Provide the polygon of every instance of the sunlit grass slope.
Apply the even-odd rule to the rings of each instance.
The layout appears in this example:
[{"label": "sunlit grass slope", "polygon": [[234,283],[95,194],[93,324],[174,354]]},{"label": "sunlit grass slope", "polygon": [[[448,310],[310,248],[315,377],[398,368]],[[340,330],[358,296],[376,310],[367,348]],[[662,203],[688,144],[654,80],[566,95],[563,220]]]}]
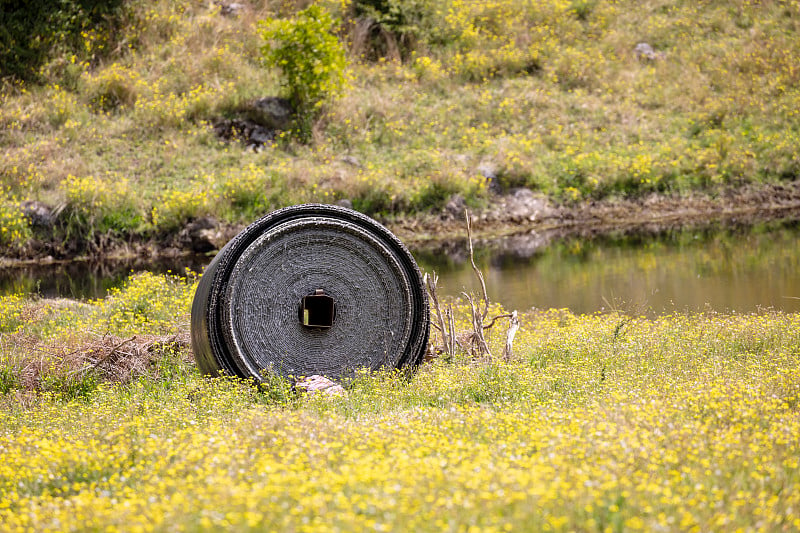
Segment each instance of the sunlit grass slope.
[{"label": "sunlit grass slope", "polygon": [[[350,88],[315,127],[310,145],[284,140],[258,153],[218,141],[210,126],[255,97],[281,94],[280,73],[262,65],[257,21],[270,17],[290,17],[302,3],[247,0],[238,16],[224,16],[215,3],[182,0],[126,1],[113,35],[85,31],[82,46],[54,56],[39,69],[42,84],[5,82],[0,107],[1,244],[25,244],[31,234],[20,214],[19,202],[32,198],[60,207],[65,237],[155,236],[174,231],[195,216],[210,215],[232,222],[248,221],[274,207],[297,202],[350,199],[356,208],[371,214],[412,213],[439,208],[452,193],[460,193],[473,205],[480,205],[488,196],[486,175],[493,174],[499,187],[528,186],[560,201],[655,192],[713,191],[726,186],[797,179],[800,168],[800,67],[800,8],[796,2],[743,0],[696,2],[574,0],[472,2],[462,0],[322,1],[338,20],[335,30],[349,50]],[[637,43],[651,44],[653,59],[634,53]],[[365,21],[371,14],[381,24],[365,34]],[[388,13],[365,9],[365,5],[384,6]]]},{"label": "sunlit grass slope", "polygon": [[[413,377],[391,374],[359,375],[340,397],[298,397],[287,384],[276,379],[259,388],[225,379],[200,378],[183,349],[165,345],[152,351],[148,366],[121,379],[100,371],[96,350],[100,338],[130,339],[133,335],[174,336],[183,329],[194,280],[147,275],[135,277],[108,300],[81,304],[5,296],[0,303],[0,531],[124,530],[395,531],[732,531],[736,530],[793,531],[800,527],[800,316],[781,314],[668,316],[652,320],[615,315],[578,316],[559,310],[527,312],[511,360],[458,358],[424,364]],[[498,353],[502,335],[498,333],[489,342]]]}]

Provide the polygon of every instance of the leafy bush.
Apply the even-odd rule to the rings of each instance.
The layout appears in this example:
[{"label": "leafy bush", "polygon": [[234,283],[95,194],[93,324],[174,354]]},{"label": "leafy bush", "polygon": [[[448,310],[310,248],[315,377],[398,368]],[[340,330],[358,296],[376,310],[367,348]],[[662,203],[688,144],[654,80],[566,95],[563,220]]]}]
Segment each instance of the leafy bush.
[{"label": "leafy bush", "polygon": [[95,306],[87,318],[87,324],[101,324],[108,331],[122,335],[152,334],[169,333],[179,319],[183,320],[188,311],[194,292],[193,278],[189,277],[185,278],[171,275],[157,275],[147,272],[130,276],[122,287],[110,290],[107,298],[93,302]]},{"label": "leafy bush", "polygon": [[186,190],[171,189],[162,193],[158,204],[151,209],[152,224],[160,231],[169,231],[178,229],[190,220],[207,214],[211,212],[212,206],[220,199],[201,184],[197,184],[193,187]]},{"label": "leafy bush", "polygon": [[74,230],[80,235],[92,236],[95,231],[100,233],[116,231],[125,234],[138,227],[143,221],[141,214],[135,203],[133,191],[128,180],[110,172],[105,179],[98,179],[92,176],[78,177],[70,175],[61,184],[61,188],[65,195],[67,203],[65,213],[68,232]]},{"label": "leafy bush", "polygon": [[23,324],[22,314],[25,301],[24,297],[19,294],[8,294],[10,295],[0,296],[0,334],[8,332],[14,333],[20,330]]},{"label": "leafy bush", "polygon": [[252,163],[240,169],[233,169],[221,176],[221,199],[228,203],[232,209],[231,218],[238,216],[244,221],[252,221],[274,208],[281,200],[281,195],[285,193],[285,184],[278,174],[263,167]]},{"label": "leafy bush", "polygon": [[17,388],[19,379],[17,374],[11,366],[6,366],[8,363],[4,361],[2,366],[0,366],[0,396],[4,395]]},{"label": "leafy bush", "polygon": [[5,201],[0,197],[0,246],[12,248],[18,247],[24,245],[31,236],[31,230],[27,219],[17,203]]},{"label": "leafy bush", "polygon": [[44,64],[55,49],[66,49],[76,53],[95,55],[108,49],[108,42],[112,37],[114,24],[122,13],[122,0],[36,0],[23,2],[18,0],[1,0],[0,5],[0,77],[12,77],[20,79],[36,79],[39,75],[39,68]]},{"label": "leafy bush", "polygon": [[95,75],[86,77],[86,82],[85,92],[89,101],[90,108],[96,112],[110,112],[122,107],[130,107],[136,102],[139,90],[143,82],[139,80],[136,72],[125,69],[120,69],[115,67],[104,70]]},{"label": "leafy bush", "polygon": [[433,8],[431,2],[424,0],[356,0],[353,4],[354,13],[359,20],[360,39],[359,47],[364,48],[368,58],[373,59],[380,57],[398,55],[406,59],[417,46],[418,41],[427,41],[429,27],[433,20]]},{"label": "leafy bush", "polygon": [[286,95],[296,111],[296,130],[301,140],[308,140],[314,122],[321,116],[325,104],[337,98],[346,86],[345,70],[346,64],[345,49],[332,32],[334,21],[330,14],[318,5],[313,5],[289,19],[268,19],[262,22],[262,37],[266,42],[261,50],[267,66],[281,68]]}]

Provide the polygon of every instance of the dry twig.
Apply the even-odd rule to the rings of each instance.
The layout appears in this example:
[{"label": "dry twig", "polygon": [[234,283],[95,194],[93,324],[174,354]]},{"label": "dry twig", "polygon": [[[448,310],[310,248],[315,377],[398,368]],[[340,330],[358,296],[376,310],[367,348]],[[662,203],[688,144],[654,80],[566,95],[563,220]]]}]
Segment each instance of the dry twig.
[{"label": "dry twig", "polygon": [[49,386],[46,382],[54,378],[68,382],[76,382],[91,374],[103,381],[125,383],[138,376],[152,373],[157,370],[156,363],[167,352],[179,353],[187,362],[191,359],[188,354],[189,343],[188,334],[153,337],[144,337],[134,336],[123,340],[110,334],[96,335],[96,340],[81,344],[77,349],[66,350],[61,346],[57,347],[43,344],[37,339],[16,339],[13,351],[21,355],[13,366],[17,381],[23,390],[35,391],[43,390]]},{"label": "dry twig", "polygon": [[510,318],[510,323],[507,332],[505,349],[504,350],[504,359],[509,361],[513,354],[513,341],[516,333],[520,327],[520,323],[517,314],[516,310],[511,313]]},{"label": "dry twig", "polygon": [[455,354],[455,346],[456,342],[454,334],[454,319],[451,305],[443,315],[438,296],[438,275],[434,272],[424,277],[424,281],[434,307],[435,315],[438,323],[434,322],[433,325],[440,333],[442,341],[441,351],[443,352],[448,360]]},{"label": "dry twig", "polygon": [[510,357],[513,338],[519,326],[516,310],[510,314],[503,314],[493,317],[489,323],[485,324],[489,309],[489,299],[483,274],[476,264],[474,258],[474,253],[472,241],[471,219],[469,212],[465,209],[465,216],[468,238],[470,263],[481,288],[483,305],[482,310],[480,304],[476,304],[472,296],[463,293],[470,305],[471,319],[473,331],[469,334],[470,344],[470,351],[473,356],[492,356],[484,332],[492,328],[497,320],[504,318],[511,319],[507,336],[506,348],[503,354],[506,358]]},{"label": "dry twig", "polygon": [[439,351],[449,359],[455,354],[456,346],[474,356],[492,356],[485,334],[500,319],[509,318],[510,322],[508,330],[504,357],[510,358],[514,335],[519,328],[519,322],[516,311],[509,314],[499,314],[486,323],[490,305],[484,277],[482,272],[475,263],[472,239],[471,219],[468,211],[465,210],[465,216],[468,240],[468,247],[470,263],[481,288],[481,297],[476,297],[465,292],[461,292],[469,305],[469,311],[472,331],[461,335],[461,340],[455,333],[454,318],[451,305],[443,314],[438,297],[438,276],[434,273],[430,275],[426,274],[424,281],[431,300],[436,321],[432,325],[439,331],[442,341],[442,345]]}]

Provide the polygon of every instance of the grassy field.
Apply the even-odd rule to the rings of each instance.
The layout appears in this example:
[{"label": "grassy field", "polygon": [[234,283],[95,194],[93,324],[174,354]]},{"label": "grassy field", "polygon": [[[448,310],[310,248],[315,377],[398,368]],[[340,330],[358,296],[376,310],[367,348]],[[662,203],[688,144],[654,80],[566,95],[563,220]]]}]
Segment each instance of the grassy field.
[{"label": "grassy field", "polygon": [[[193,218],[209,214],[224,222],[245,223],[275,207],[300,202],[350,200],[357,210],[384,217],[437,211],[452,194],[461,194],[473,208],[488,204],[492,195],[486,174],[498,190],[527,186],[558,202],[658,193],[683,195],[745,185],[797,180],[800,170],[800,70],[795,59],[800,55],[800,8],[796,2],[747,0],[694,2],[574,0],[472,2],[463,0],[320,1],[335,18],[334,32],[347,50],[349,87],[315,124],[308,144],[285,137],[257,152],[217,139],[211,126],[222,118],[235,118],[252,98],[283,94],[280,71],[263,65],[258,20],[291,17],[308,2],[251,0],[238,15],[224,15],[216,3],[182,0],[120,1],[114,21],[53,41],[53,49],[24,83],[7,77],[0,87],[0,242],[10,254],[26,254],[36,239],[79,242],[84,249],[132,239],[158,239],[176,232]],[[31,228],[20,207],[24,200],[40,200],[58,214],[56,228]],[[641,41],[653,46],[652,60],[634,51]]]},{"label": "grassy field", "polygon": [[[199,376],[188,345],[188,311],[197,280],[187,275],[138,274],[100,301],[48,300],[25,294],[0,295],[0,531],[120,530],[445,531],[798,531],[800,523],[800,315],[783,313],[670,315],[657,318],[533,309],[523,314],[512,358],[457,356],[425,363],[414,375],[359,373],[340,397],[302,396],[280,378],[261,385]],[[0,244],[3,256],[35,255],[42,241],[61,241],[74,253],[142,239],[166,240],[195,218],[208,215],[230,224],[245,223],[279,205],[347,200],[363,212],[384,217],[435,213],[455,193],[474,209],[489,204],[494,194],[523,185],[562,203],[650,194],[714,194],[724,188],[796,181],[800,173],[800,39],[800,5],[784,1],[685,2],[390,0],[320,2],[337,20],[332,30],[347,50],[349,86],[302,141],[287,134],[257,152],[215,137],[213,124],[238,117],[253,98],[283,94],[280,71],[263,65],[258,20],[294,17],[307,1],[246,0],[240,13],[227,16],[216,3],[184,0],[119,0],[102,13],[54,12],[40,20],[60,30],[30,38],[32,64],[12,63],[7,49],[0,48]],[[55,220],[35,227],[22,211],[30,199],[46,205]],[[465,305],[456,301],[458,330],[467,329]],[[641,41],[654,47],[652,59],[634,53]],[[21,22],[8,14],[2,40]],[[496,330],[488,343],[499,354],[503,336]],[[63,9],[89,3],[64,0]]]},{"label": "grassy field", "polygon": [[[126,531],[201,530],[360,531],[796,531],[800,526],[800,316],[777,313],[754,315],[677,315],[647,319],[614,314],[577,316],[563,310],[532,310],[524,314],[513,357],[475,359],[461,353],[453,361],[433,360],[411,377],[393,373],[359,374],[342,397],[299,396],[281,379],[258,387],[228,379],[203,379],[194,368],[185,345],[187,314],[195,283],[194,277],[137,275],[107,299],[83,303],[5,295],[0,304],[0,531],[122,530]],[[497,354],[502,334],[489,339]],[[456,327],[467,328],[464,315]]]}]

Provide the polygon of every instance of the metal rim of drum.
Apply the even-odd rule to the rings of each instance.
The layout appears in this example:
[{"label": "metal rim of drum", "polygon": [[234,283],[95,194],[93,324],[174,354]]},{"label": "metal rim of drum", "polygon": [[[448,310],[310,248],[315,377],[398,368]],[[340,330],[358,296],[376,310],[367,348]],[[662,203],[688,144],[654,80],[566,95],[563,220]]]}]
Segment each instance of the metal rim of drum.
[{"label": "metal rim of drum", "polygon": [[[228,243],[209,264],[199,282],[192,306],[191,323],[192,345],[199,368],[203,374],[217,375],[224,374],[263,381],[267,372],[297,377],[319,374],[332,378],[348,378],[359,366],[371,369],[413,367],[420,363],[427,347],[430,326],[428,300],[419,268],[407,248],[386,228],[371,218],[347,208],[322,204],[303,204],[277,210],[254,222]],[[331,327],[308,327],[298,317],[298,308],[307,296],[316,294],[331,298],[335,303]]]}]

